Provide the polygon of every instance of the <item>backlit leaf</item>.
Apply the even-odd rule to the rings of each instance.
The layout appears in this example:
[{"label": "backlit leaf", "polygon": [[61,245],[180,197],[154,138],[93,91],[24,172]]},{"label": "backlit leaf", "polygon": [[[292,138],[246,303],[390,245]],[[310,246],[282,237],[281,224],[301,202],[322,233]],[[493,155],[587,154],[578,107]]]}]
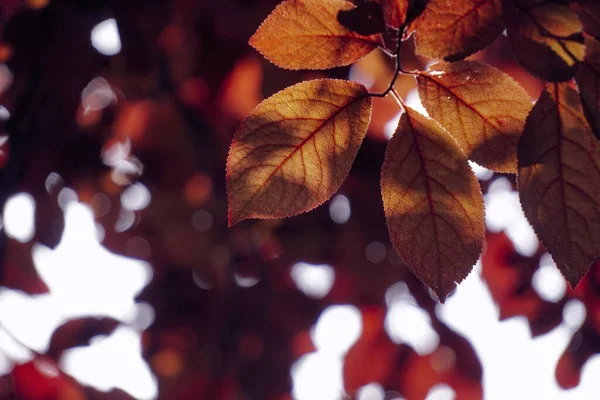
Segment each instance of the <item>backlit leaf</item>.
[{"label": "backlit leaf", "polygon": [[547,80],[556,81],[565,81],[573,76],[573,67],[576,62],[583,59],[585,48],[583,43],[582,26],[576,14],[566,5],[551,3],[544,3],[528,8],[518,8],[507,1],[505,9],[505,19],[507,27],[507,33],[513,47],[514,53],[521,64],[535,74]]},{"label": "backlit leaf", "polygon": [[272,13],[268,16],[250,40],[250,44],[269,60],[280,67],[290,69],[326,69],[350,64],[369,53],[382,43],[381,35],[362,35],[343,26],[337,19],[338,12],[354,8],[353,4],[344,0],[286,0],[276,7]]},{"label": "backlit leaf", "polygon": [[371,113],[371,99],[362,85],[344,80],[323,79],[299,83],[283,90],[259,104],[239,127],[234,136],[227,163],[227,189],[229,201],[229,224],[233,225],[247,218],[278,218],[292,216],[312,209],[326,201],[340,186],[346,177],[366,132]]},{"label": "backlit leaf", "polygon": [[571,8],[576,12],[583,25],[585,31],[600,41],[600,2],[597,0],[578,0],[570,2]]},{"label": "backlit leaf", "polygon": [[416,30],[416,37],[417,53],[424,56],[436,58],[443,58],[449,61],[459,60],[483,48],[492,42],[504,30],[501,18],[501,0],[466,0],[462,1],[430,0],[422,14],[415,21],[412,29]]},{"label": "backlit leaf", "polygon": [[416,276],[435,291],[442,302],[455,287],[455,282],[459,283],[469,274],[481,251],[484,237],[484,219],[483,202],[480,187],[468,164],[466,157],[452,137],[440,125],[407,107],[401,118],[398,128],[388,145],[381,179],[384,208],[392,243],[403,261],[409,266]]},{"label": "backlit leaf", "polygon": [[440,123],[459,143],[470,159],[494,171],[515,173],[517,169],[517,146],[528,114],[532,107],[531,99],[522,87],[508,75],[497,69],[477,61],[462,61],[454,63],[439,63],[432,66],[429,72],[422,72],[417,78],[419,95],[430,116]]},{"label": "backlit leaf", "polygon": [[600,253],[600,143],[594,138],[586,121],[577,92],[566,83],[548,85],[536,104],[527,120],[524,133],[519,145],[518,154],[519,163],[518,184],[521,203],[526,216],[561,271],[573,287],[580,281]]},{"label": "backlit leaf", "polygon": [[577,70],[575,78],[578,85],[584,111],[590,125],[596,137],[600,140],[600,42],[592,39],[586,40],[586,55],[584,61],[577,66]]}]

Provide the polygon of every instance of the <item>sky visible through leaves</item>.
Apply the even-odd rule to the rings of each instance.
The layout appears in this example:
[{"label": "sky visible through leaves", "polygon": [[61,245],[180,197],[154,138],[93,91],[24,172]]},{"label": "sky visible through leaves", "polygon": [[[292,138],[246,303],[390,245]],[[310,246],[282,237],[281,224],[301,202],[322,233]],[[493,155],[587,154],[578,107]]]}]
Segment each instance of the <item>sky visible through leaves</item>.
[{"label": "sky visible through leaves", "polygon": [[317,400],[593,398],[600,389],[599,293],[600,163],[598,123],[598,9],[592,1],[477,0],[454,3],[443,0],[321,0],[252,1],[135,3],[15,0],[2,4],[0,46],[0,230],[0,398],[24,400],[232,399]]}]

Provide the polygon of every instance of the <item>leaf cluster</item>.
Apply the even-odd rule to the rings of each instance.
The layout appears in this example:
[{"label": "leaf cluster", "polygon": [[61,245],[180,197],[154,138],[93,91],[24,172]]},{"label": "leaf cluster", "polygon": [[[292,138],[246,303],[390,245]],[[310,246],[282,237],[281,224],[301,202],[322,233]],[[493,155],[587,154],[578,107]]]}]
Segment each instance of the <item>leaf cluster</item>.
[{"label": "leaf cluster", "polygon": [[[371,94],[363,85],[346,80],[320,79],[298,83],[279,92],[262,102],[247,116],[234,135],[227,162],[227,186],[230,226],[249,218],[286,218],[315,208],[329,199],[344,182],[368,129],[373,97],[394,96],[403,112],[397,128],[388,146],[381,174],[381,190],[390,238],[399,256],[421,281],[434,290],[441,302],[466,277],[481,254],[485,235],[483,195],[468,159],[496,172],[517,174],[519,197],[526,217],[570,284],[575,287],[600,255],[600,47],[599,7],[595,1],[503,0],[428,1],[384,0],[350,2],[343,0],[286,0],[274,9],[250,39],[250,44],[275,65],[288,69],[327,69],[351,64],[378,48],[395,60],[395,72],[386,91]],[[489,45],[505,31],[517,60],[534,75],[548,82],[536,103],[510,75],[482,62],[464,59]],[[399,49],[413,34],[418,55],[441,59],[426,71],[403,71]],[[395,86],[397,77],[403,74],[414,76],[427,117],[405,105]]]}]

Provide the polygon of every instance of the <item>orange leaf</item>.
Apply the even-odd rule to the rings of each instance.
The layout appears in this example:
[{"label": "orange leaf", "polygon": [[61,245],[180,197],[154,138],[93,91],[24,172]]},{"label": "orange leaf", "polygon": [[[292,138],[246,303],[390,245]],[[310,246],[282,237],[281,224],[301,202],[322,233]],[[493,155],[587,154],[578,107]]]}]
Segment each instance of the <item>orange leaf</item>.
[{"label": "orange leaf", "polygon": [[514,173],[517,169],[517,146],[528,114],[532,107],[531,99],[522,87],[508,75],[493,67],[476,61],[462,61],[451,64],[440,63],[433,65],[428,73],[422,72],[417,78],[419,95],[430,116],[440,123],[459,143],[469,158],[481,165],[496,171]]},{"label": "orange leaf", "polygon": [[466,0],[462,1],[430,0],[422,14],[415,21],[412,29],[416,31],[416,49],[418,54],[429,57],[438,58],[443,58],[449,61],[459,60],[483,48],[492,42],[504,29],[501,19],[501,0]]},{"label": "orange leaf", "polygon": [[508,1],[505,10],[505,19],[507,26],[507,33],[512,45],[516,57],[522,65],[538,76],[550,81],[565,81],[573,76],[573,67],[576,62],[583,59],[585,48],[583,43],[582,26],[578,19],[576,14],[565,5],[553,3],[545,3],[525,9],[511,6]]},{"label": "orange leaf", "polygon": [[586,40],[586,55],[584,61],[578,65],[575,78],[579,88],[581,99],[586,116],[591,127],[596,137],[600,140],[600,42],[592,39]]},{"label": "orange leaf", "polygon": [[388,145],[381,179],[384,208],[391,240],[402,260],[409,266],[416,276],[435,291],[442,302],[455,287],[455,282],[460,282],[468,275],[480,254],[484,238],[484,214],[481,190],[464,154],[451,136],[432,120],[407,107],[401,118],[398,128]]},{"label": "orange leaf", "polygon": [[266,58],[279,67],[289,69],[327,69],[335,67],[348,65],[366,55],[383,43],[380,35],[361,35],[341,25],[337,19],[338,12],[351,9],[355,6],[346,0],[286,0],[276,7],[250,39],[250,44]]},{"label": "orange leaf", "polygon": [[347,176],[368,127],[371,109],[371,99],[363,85],[344,80],[323,79],[299,83],[281,91],[259,104],[239,127],[234,136],[227,162],[227,189],[229,201],[229,226],[248,218],[278,218],[292,216],[312,209],[326,201],[340,186]]},{"label": "orange leaf", "polygon": [[546,248],[571,286],[575,287],[600,253],[600,144],[593,136],[586,122],[577,92],[566,83],[548,85],[529,116],[518,149],[519,168],[518,184],[521,203],[526,216]]}]

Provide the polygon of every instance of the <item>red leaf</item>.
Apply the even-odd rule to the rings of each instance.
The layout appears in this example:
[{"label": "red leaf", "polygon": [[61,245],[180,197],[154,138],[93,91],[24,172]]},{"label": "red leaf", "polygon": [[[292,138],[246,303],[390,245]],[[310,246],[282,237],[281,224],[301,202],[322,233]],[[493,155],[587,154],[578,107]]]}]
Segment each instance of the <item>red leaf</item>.
[{"label": "red leaf", "polygon": [[369,53],[383,43],[380,35],[362,35],[347,28],[338,22],[337,16],[340,11],[353,9],[353,4],[344,0],[286,0],[276,7],[250,39],[250,44],[266,58],[277,66],[288,69],[327,69],[350,64]]},{"label": "red leaf", "polygon": [[441,301],[469,274],[481,251],[484,235],[483,201],[480,188],[463,152],[449,134],[432,120],[425,117],[408,107],[401,117],[398,128],[388,145],[382,170],[381,183],[385,214],[392,243],[400,256],[418,278],[435,291]]},{"label": "red leaf", "polygon": [[486,64],[475,61],[463,61],[454,63],[439,63],[430,67],[430,72],[422,72],[417,77],[419,95],[430,116],[440,123],[459,143],[470,159],[485,167],[496,171],[514,173],[517,169],[517,146],[528,114],[532,106],[531,100],[523,88],[509,76],[501,71]]},{"label": "red leaf", "polygon": [[550,84],[536,104],[528,118],[518,151],[519,166],[518,181],[520,200],[527,218],[563,274],[574,288],[596,259],[600,255],[600,173],[600,144],[593,136],[586,122],[577,92],[567,84]]},{"label": "red leaf", "polygon": [[344,80],[323,79],[304,82],[287,88],[264,101],[254,110],[240,126],[234,136],[227,163],[227,190],[229,201],[229,226],[248,218],[279,218],[291,216],[313,209],[328,199],[340,186],[345,179],[365,135],[370,118],[371,99],[362,85]]},{"label": "red leaf", "polygon": [[422,14],[414,22],[412,28],[415,32],[416,36],[417,53],[424,56],[435,58],[443,58],[449,61],[459,60],[483,48],[492,42],[504,29],[501,19],[501,0],[467,0],[459,1],[437,0],[430,0]]}]

